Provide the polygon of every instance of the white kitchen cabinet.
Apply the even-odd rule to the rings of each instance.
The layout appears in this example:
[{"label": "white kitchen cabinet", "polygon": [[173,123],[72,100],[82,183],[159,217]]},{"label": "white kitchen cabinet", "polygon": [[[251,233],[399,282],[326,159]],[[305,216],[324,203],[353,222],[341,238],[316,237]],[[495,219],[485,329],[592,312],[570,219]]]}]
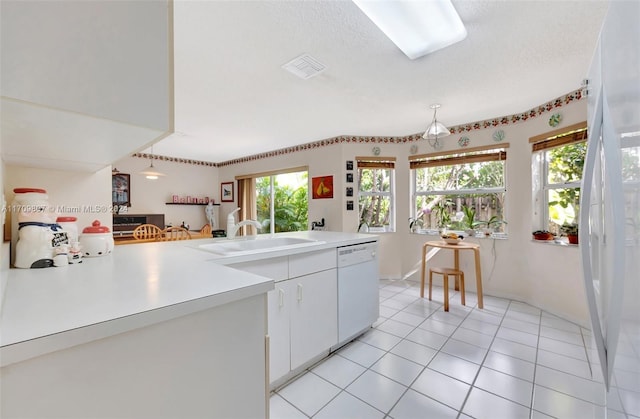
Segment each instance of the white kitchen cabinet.
[{"label": "white kitchen cabinet", "polygon": [[269,354],[269,374],[271,382],[274,377],[281,377],[286,375],[290,370],[290,357],[291,353],[290,344],[290,316],[292,304],[291,297],[290,281],[282,281],[275,284],[275,289],[268,292],[268,332],[270,345]]},{"label": "white kitchen cabinet", "polygon": [[[291,359],[291,370],[295,370],[310,360],[325,352],[337,343],[337,274],[335,268],[289,280],[288,285],[291,304],[290,315],[290,337]],[[274,375],[272,379],[278,378]]]},{"label": "white kitchen cabinet", "polygon": [[337,343],[337,278],[335,269],[331,269],[288,280],[277,282],[274,289],[268,293],[268,333],[270,337],[270,380],[273,382],[285,376],[326,351]]},{"label": "white kitchen cabinet", "polygon": [[268,329],[270,350],[269,369],[270,383],[274,386],[295,374],[296,370],[315,360],[337,343],[338,334],[337,311],[337,264],[335,248],[331,248],[297,255],[233,264],[229,266],[276,280],[275,289],[268,292]]},{"label": "white kitchen cabinet", "polygon": [[69,331],[72,336],[86,335],[95,339],[86,343],[48,353],[2,367],[0,374],[2,381],[2,403],[0,407],[0,417],[5,418],[163,418],[268,418],[265,359],[266,303],[264,293],[222,305],[96,340],[96,325]]}]

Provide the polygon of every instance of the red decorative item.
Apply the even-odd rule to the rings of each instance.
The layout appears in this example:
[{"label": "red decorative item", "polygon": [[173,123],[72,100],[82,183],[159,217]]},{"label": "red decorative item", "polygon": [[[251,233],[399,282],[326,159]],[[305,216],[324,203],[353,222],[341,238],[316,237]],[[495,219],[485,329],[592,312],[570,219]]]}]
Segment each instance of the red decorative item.
[{"label": "red decorative item", "polygon": [[554,239],[554,235],[552,233],[545,231],[542,231],[538,232],[534,232],[532,237],[536,240],[549,241]]},{"label": "red decorative item", "polygon": [[320,177],[316,177],[312,178],[312,199],[318,199],[333,198],[333,176],[324,176]]}]

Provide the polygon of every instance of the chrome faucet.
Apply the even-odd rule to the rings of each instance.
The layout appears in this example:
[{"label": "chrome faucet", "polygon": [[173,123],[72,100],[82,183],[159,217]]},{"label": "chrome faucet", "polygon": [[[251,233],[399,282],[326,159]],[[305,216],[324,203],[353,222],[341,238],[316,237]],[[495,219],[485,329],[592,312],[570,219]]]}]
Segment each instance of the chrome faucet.
[{"label": "chrome faucet", "polygon": [[259,232],[262,227],[261,223],[255,220],[244,220],[237,223],[235,222],[235,218],[234,214],[240,210],[240,208],[237,208],[230,213],[227,218],[227,238],[232,239],[236,237],[236,233],[245,225],[253,225]]}]

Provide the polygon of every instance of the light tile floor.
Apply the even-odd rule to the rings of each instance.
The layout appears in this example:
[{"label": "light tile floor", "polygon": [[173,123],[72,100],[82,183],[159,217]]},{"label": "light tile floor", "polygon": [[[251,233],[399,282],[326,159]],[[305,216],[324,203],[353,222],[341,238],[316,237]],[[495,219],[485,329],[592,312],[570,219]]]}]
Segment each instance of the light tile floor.
[{"label": "light tile floor", "polygon": [[590,331],[532,306],[516,301],[485,296],[483,310],[478,309],[476,294],[466,292],[466,306],[461,306],[458,293],[450,293],[450,312],[443,312],[443,288],[434,286],[433,302],[419,297],[419,284],[407,281],[381,280],[380,285],[380,318],[371,330],[307,370],[296,379],[273,393],[270,400],[270,419],[299,418],[359,419],[368,418],[416,419],[421,418],[531,419],[558,418],[565,419],[636,418],[624,413],[619,400],[608,400],[609,409],[604,407],[606,395]]}]

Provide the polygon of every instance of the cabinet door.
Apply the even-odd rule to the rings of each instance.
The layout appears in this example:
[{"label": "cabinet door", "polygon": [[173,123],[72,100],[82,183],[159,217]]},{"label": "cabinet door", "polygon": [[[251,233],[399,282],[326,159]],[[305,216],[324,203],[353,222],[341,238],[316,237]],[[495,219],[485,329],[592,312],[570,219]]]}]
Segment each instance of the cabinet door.
[{"label": "cabinet door", "polygon": [[291,294],[290,332],[291,346],[291,370],[295,369],[311,359],[324,352],[337,343],[337,276],[336,269],[330,269],[290,280]]},{"label": "cabinet door", "polygon": [[290,327],[289,322],[291,307],[293,300],[290,295],[291,293],[290,281],[283,281],[275,284],[275,289],[268,293],[268,331],[270,344],[269,377],[270,383],[282,377],[290,371]]}]

